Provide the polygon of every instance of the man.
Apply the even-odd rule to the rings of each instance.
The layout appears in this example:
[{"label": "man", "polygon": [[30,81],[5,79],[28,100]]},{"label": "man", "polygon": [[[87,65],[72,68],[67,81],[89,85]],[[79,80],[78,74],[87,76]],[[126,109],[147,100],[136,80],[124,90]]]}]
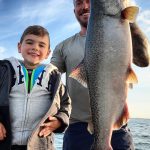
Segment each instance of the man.
[{"label": "man", "polygon": [[[66,72],[66,82],[69,93],[72,100],[72,111],[71,115],[69,128],[66,131],[64,137],[63,146],[63,150],[90,150],[93,140],[93,135],[90,134],[87,130],[88,123],[91,119],[90,107],[89,100],[88,89],[85,88],[76,81],[71,78],[69,78],[69,75],[74,67],[76,67],[82,60],[84,56],[84,51],[86,35],[88,21],[90,13],[90,1],[88,0],[74,0],[74,12],[77,19],[80,25],[81,29],[81,31],[73,36],[65,40],[55,47],[52,58],[50,62],[57,66],[59,70],[63,73]],[[114,150],[134,150],[134,147],[131,133],[127,126],[123,126],[120,130],[116,131],[113,132],[112,139],[112,146]]]}]

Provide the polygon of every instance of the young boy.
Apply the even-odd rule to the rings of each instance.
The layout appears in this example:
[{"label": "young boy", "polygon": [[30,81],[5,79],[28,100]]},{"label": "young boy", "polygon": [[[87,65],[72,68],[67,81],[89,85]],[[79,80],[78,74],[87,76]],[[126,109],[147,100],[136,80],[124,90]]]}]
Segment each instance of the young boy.
[{"label": "young boy", "polygon": [[0,63],[0,150],[53,150],[53,132],[63,132],[68,125],[71,108],[70,99],[64,87],[61,82],[61,77],[56,67],[51,64],[47,65],[39,64],[50,55],[50,43],[49,34],[47,30],[40,26],[35,25],[33,26],[29,26],[24,32],[18,44],[18,52],[23,56],[23,61],[17,59],[13,57],[6,60],[1,60]]}]

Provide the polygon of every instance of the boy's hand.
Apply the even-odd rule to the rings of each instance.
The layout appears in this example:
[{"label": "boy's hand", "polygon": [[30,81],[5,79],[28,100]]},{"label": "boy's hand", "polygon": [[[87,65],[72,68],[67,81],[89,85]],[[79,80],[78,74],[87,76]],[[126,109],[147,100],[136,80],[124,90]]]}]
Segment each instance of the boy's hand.
[{"label": "boy's hand", "polygon": [[4,139],[6,136],[6,130],[3,124],[1,122],[0,124],[0,140],[4,140]]},{"label": "boy's hand", "polygon": [[43,136],[46,137],[47,136],[52,132],[61,126],[61,122],[55,117],[50,116],[48,119],[49,119],[49,121],[43,124],[42,127],[43,127],[41,131],[39,132],[39,136]]}]

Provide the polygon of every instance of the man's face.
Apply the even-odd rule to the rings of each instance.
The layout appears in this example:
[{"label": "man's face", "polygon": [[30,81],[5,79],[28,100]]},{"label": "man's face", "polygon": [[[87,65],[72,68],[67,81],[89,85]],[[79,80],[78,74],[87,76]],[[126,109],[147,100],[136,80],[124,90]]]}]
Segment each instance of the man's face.
[{"label": "man's face", "polygon": [[74,0],[74,12],[77,19],[82,27],[87,27],[88,21],[90,14],[90,0]]}]

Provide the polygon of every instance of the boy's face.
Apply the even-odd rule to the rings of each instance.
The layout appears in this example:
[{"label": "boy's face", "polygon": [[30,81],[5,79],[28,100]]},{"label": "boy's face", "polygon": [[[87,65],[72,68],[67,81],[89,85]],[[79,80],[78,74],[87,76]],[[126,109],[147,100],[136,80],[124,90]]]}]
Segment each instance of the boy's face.
[{"label": "boy's face", "polygon": [[45,59],[47,59],[50,53],[49,44],[49,40],[47,35],[43,36],[44,37],[33,35],[34,34],[29,34],[25,36],[22,42],[23,43],[18,43],[18,52],[21,53],[24,60],[24,64],[27,69],[33,69],[37,67],[39,63]]}]

